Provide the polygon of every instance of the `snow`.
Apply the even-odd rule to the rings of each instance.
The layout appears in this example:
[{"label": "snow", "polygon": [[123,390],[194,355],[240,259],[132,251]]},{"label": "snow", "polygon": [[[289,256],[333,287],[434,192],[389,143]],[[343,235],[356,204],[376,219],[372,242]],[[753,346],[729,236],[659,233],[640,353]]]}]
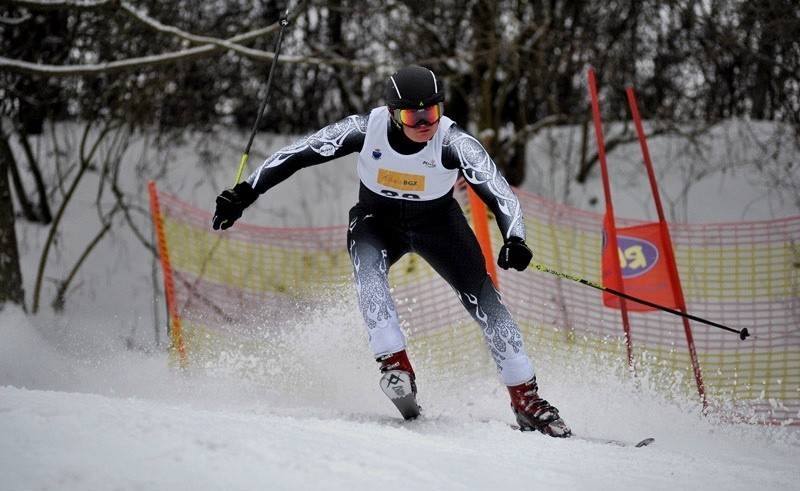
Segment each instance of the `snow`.
[{"label": "snow", "polygon": [[[596,490],[666,489],[794,490],[800,478],[800,431],[795,427],[767,427],[726,422],[723,417],[703,416],[695,403],[670,395],[651,381],[630,377],[615,360],[555,359],[543,352],[535,358],[543,395],[556,405],[577,434],[632,442],[652,435],[657,443],[645,448],[622,447],[577,439],[561,440],[509,430],[513,419],[505,391],[494,372],[470,380],[417,370],[424,418],[405,423],[378,388],[377,375],[350,292],[341,292],[340,307],[314,316],[302,332],[302,338],[270,363],[278,378],[236,376],[238,366],[249,361],[234,357],[206,373],[183,374],[173,368],[153,332],[154,295],[150,278],[151,258],[132,238],[121,233],[96,252],[61,315],[46,309],[52,290],[44,289],[42,312],[34,316],[8,305],[0,313],[0,490],[96,490],[401,489],[405,490],[518,489]],[[676,214],[695,222],[770,218],[797,213],[795,208],[746,169],[731,173],[718,172],[698,177],[684,196],[682,184],[666,178],[664,193],[675,206]],[[246,219],[310,225],[340,223],[355,194],[352,161],[303,171],[260,201]],[[232,173],[238,158],[229,156],[231,167],[198,177],[196,154],[176,150],[178,156],[159,185],[205,208]],[[569,177],[557,173],[559,158],[543,159],[544,140],[532,147],[537,156],[528,190],[548,192],[587,209],[600,188],[596,179],[584,188],[569,189],[558,184]],[[81,205],[67,210],[68,225],[61,230],[62,251],[48,268],[47,277],[60,277],[95,229],[92,192]],[[20,223],[18,229],[28,295],[45,229]],[[641,212],[645,187],[630,175],[621,192],[618,213]],[[297,206],[296,195],[311,188],[318,200],[332,201],[329,207]],[[657,163],[673,150],[655,142],[651,150]],[[130,176],[126,183],[143,194],[145,175]],[[238,134],[228,144],[245,140]]]},{"label": "snow", "polygon": [[375,383],[366,383],[374,367],[363,365],[351,380],[348,373],[320,374],[327,380],[338,379],[337,396],[326,400],[313,392],[295,393],[302,383],[290,388],[263,388],[262,382],[223,377],[185,377],[170,369],[163,356],[127,352],[74,358],[50,346],[20,310],[7,307],[0,315],[0,375],[5,386],[0,388],[0,471],[4,489],[184,489],[188,490],[309,489],[368,489],[401,485],[406,489],[653,489],[793,489],[800,474],[800,444],[796,430],[722,424],[641,394],[618,379],[586,385],[577,380],[573,388],[551,383],[550,393],[561,399],[562,412],[581,434],[633,441],[645,436],[655,436],[656,444],[641,449],[577,440],[562,440],[509,430],[512,419],[503,394],[488,377],[467,389],[473,405],[464,404],[464,393],[432,394],[421,376],[421,399],[428,416],[416,422],[402,423]]}]

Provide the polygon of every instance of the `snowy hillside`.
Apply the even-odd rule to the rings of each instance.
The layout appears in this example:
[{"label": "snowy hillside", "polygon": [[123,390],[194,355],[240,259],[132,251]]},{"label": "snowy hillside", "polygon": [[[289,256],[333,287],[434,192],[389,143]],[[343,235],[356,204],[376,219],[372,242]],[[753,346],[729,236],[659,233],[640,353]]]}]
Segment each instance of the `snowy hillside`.
[{"label": "snowy hillside", "polygon": [[[420,375],[421,401],[428,417],[404,424],[378,389],[370,361],[354,372],[337,369],[338,359],[318,375],[333,384],[334,395],[302,390],[303,381],[283,390],[263,390],[257,382],[225,378],[182,378],[168,369],[163,357],[122,351],[78,358],[48,346],[22,313],[8,308],[0,316],[0,378],[0,472],[5,490],[179,489],[184,490],[316,489],[367,490],[389,484],[411,490],[512,489],[607,490],[634,489],[792,490],[800,477],[800,447],[797,430],[717,424],[647,395],[624,382],[587,375],[587,380],[558,380],[548,373],[548,392],[580,434],[633,441],[644,436],[655,436],[656,444],[642,448],[626,448],[574,439],[560,440],[510,430],[506,424],[513,421],[504,392],[491,377],[437,395]],[[345,360],[344,365],[358,364],[358,360]]]},{"label": "snowy hillside", "polygon": [[[509,430],[513,418],[505,391],[493,372],[464,384],[442,382],[447,377],[417,374],[425,418],[405,424],[378,388],[377,375],[350,292],[341,292],[341,309],[316,316],[304,328],[304,345],[274,361],[286,375],[281,381],[237,378],[224,365],[204,376],[183,376],[170,368],[164,349],[164,315],[160,291],[153,292],[153,257],[123,228],[96,250],[59,315],[46,307],[35,317],[10,306],[0,312],[0,490],[178,489],[185,490],[379,489],[402,486],[403,490],[529,489],[576,490],[663,489],[789,490],[800,482],[800,429],[739,425],[701,416],[695,404],[670,398],[644,380],[633,380],[613,362],[601,367],[582,360],[536,360],[543,395],[554,403],[578,435],[632,442],[651,435],[656,444],[641,449],[577,440],[558,440]],[[791,196],[777,190],[746,165],[732,169],[716,164],[703,171],[696,161],[682,160],[674,142],[656,141],[650,146],[671,218],[695,222],[757,220],[798,214]],[[255,223],[301,226],[342,223],[357,190],[353,160],[344,160],[304,171],[262,198],[244,218]],[[239,156],[234,148],[247,137],[236,135],[220,141],[192,142],[176,150],[158,186],[210,211],[216,192],[230,184]],[[602,207],[601,186],[594,176],[585,187],[573,186],[564,162],[573,159],[574,146],[563,144],[565,129],[543,135],[532,144],[528,190],[587,209]],[[88,182],[79,204],[69,209],[59,237],[60,252],[48,266],[48,278],[60,277],[94,231],[94,195]],[[617,172],[618,214],[638,218],[648,204],[636,146],[608,158],[628,170]],[[46,230],[20,222],[17,227],[28,294]],[[148,207],[144,187],[151,176],[134,164],[125,167],[127,191]],[[719,163],[734,149],[725,144],[710,147],[707,160]],[[287,140],[262,138],[251,158],[251,170],[265,153],[266,142],[277,145]],[[130,150],[130,160],[137,163],[146,150],[139,147]],[[53,295],[49,282],[42,297]],[[147,231],[147,216],[141,216],[141,226]],[[682,178],[693,175],[689,187]]]}]

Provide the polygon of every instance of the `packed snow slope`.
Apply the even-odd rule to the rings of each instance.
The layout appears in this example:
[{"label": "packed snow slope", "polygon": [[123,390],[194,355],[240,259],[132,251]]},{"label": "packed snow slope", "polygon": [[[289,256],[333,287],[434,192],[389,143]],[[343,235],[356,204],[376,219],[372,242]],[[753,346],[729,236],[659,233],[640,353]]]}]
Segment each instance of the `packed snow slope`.
[{"label": "packed snow slope", "polygon": [[320,489],[363,490],[387,487],[408,490],[544,489],[575,490],[667,489],[794,490],[800,476],[800,444],[797,429],[725,424],[699,415],[696,408],[668,401],[612,370],[587,366],[569,376],[558,376],[541,366],[544,391],[579,435],[632,442],[651,435],[657,443],[640,449],[577,439],[563,440],[509,429],[512,418],[505,392],[493,375],[465,383],[428,382],[424,372],[419,376],[422,419],[404,423],[377,386],[377,373],[367,355],[351,348],[357,324],[343,323],[331,336],[331,324],[307,326],[324,340],[310,343],[307,353],[293,353],[281,361],[288,373],[312,372],[291,383],[274,384],[220,373],[200,376],[182,375],[170,368],[164,356],[124,350],[99,354],[81,351],[91,340],[60,348],[52,347],[19,309],[7,308],[0,314],[0,433],[0,490],[176,489],[181,490]]}]

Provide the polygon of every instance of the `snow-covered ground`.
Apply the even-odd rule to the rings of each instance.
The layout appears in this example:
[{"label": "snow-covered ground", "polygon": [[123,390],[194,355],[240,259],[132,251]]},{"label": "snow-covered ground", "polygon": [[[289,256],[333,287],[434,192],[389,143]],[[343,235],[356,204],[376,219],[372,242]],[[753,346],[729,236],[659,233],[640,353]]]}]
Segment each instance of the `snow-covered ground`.
[{"label": "snow-covered ground", "polygon": [[[320,489],[363,490],[387,487],[412,490],[543,489],[576,490],[667,489],[794,490],[800,476],[800,446],[797,429],[729,425],[710,421],[690,409],[673,405],[612,376],[597,376],[586,366],[586,379],[547,373],[543,387],[576,431],[585,435],[634,441],[646,436],[656,437],[656,444],[640,449],[576,440],[559,440],[510,430],[507,424],[513,421],[504,392],[492,375],[460,386],[426,385],[426,374],[420,374],[421,401],[427,416],[416,422],[403,423],[377,386],[376,370],[366,353],[357,359],[328,359],[317,375],[327,383],[320,389],[319,380],[297,380],[293,386],[274,387],[265,381],[243,380],[231,377],[184,377],[169,369],[164,355],[120,350],[102,353],[65,352],[45,341],[22,312],[8,308],[0,314],[0,414],[0,490],[178,489],[183,490]],[[319,347],[313,342],[308,353],[283,360],[288,370],[310,358],[351,352],[346,346]],[[360,328],[353,324],[339,327],[343,330]]]},{"label": "snow-covered ground", "polygon": [[[797,429],[741,426],[711,422],[692,410],[667,403],[620,380],[587,374],[586,380],[547,374],[547,393],[577,432],[590,436],[634,441],[646,436],[656,437],[656,444],[640,449],[576,440],[559,440],[510,430],[507,424],[513,421],[503,390],[490,374],[463,387],[425,383],[426,375],[420,374],[421,401],[427,416],[416,422],[403,423],[378,388],[372,360],[330,358],[318,376],[330,384],[320,391],[318,380],[298,380],[293,386],[275,387],[264,381],[243,380],[227,376],[184,377],[169,369],[165,356],[128,351],[97,353],[64,352],[46,342],[22,312],[8,308],[0,314],[0,410],[0,490],[178,489],[182,490],[319,489],[365,490],[386,487],[420,490],[499,489],[574,489],[579,490],[666,489],[793,490],[800,477],[800,446]],[[288,366],[306,363],[305,357],[327,356],[337,349],[349,353],[343,345],[281,360]],[[358,325],[343,325],[341,329],[358,329]]]},{"label": "snow-covered ground", "polygon": [[[404,423],[377,386],[377,377],[349,291],[342,294],[343,308],[304,325],[304,346],[274,361],[284,374],[280,381],[237,377],[226,367],[201,375],[182,375],[171,368],[163,348],[163,328],[160,348],[154,334],[154,314],[151,257],[129,234],[117,233],[95,252],[60,315],[47,308],[52,290],[44,289],[42,313],[34,316],[10,306],[0,311],[0,490],[176,489],[180,490],[321,489],[553,489],[578,490],[663,489],[790,490],[800,482],[800,432],[797,427],[773,428],[726,423],[700,415],[697,406],[674,399],[610,366],[595,366],[581,359],[538,362],[542,394],[558,407],[578,435],[634,441],[652,435],[657,443],[645,448],[621,447],[576,439],[561,440],[509,430],[513,418],[504,389],[494,374],[449,384],[447,374],[418,373],[423,419]],[[764,219],[797,214],[792,202],[744,169],[699,173],[688,190],[674,175],[690,173],[696,164],[680,164],[678,149],[655,142],[651,151],[664,182],[662,192],[677,216],[693,222]],[[303,171],[263,199],[245,217],[250,221],[275,224],[320,225],[343,222],[356,190],[351,160]],[[238,160],[235,150],[221,149],[232,165],[212,172],[198,169],[196,148],[179,150],[159,185],[200,206],[211,208],[216,191],[228,185]],[[526,188],[591,209],[591,197],[603,198],[596,178],[585,188],[570,188],[560,160],[568,158],[566,150],[551,158],[541,157],[552,142],[540,139],[530,150],[536,155]],[[60,237],[61,251],[49,266],[47,277],[60,277],[96,229],[93,192],[89,191],[69,212]],[[18,229],[29,296],[45,230],[21,222]],[[642,179],[624,171],[617,213],[640,212],[646,191]],[[146,201],[142,187],[148,176],[131,169],[126,183]],[[298,191],[310,192],[330,207],[297,201]],[[631,166],[638,153],[614,157]],[[154,307],[163,324],[163,305]]]}]

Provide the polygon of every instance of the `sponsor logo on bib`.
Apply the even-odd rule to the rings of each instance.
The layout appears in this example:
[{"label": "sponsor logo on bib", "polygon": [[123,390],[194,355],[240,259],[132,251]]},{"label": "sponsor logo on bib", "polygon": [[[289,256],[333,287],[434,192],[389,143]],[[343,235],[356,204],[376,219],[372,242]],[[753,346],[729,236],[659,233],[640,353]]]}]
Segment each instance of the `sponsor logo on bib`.
[{"label": "sponsor logo on bib", "polygon": [[425,176],[421,175],[410,174],[402,173],[384,169],[378,169],[377,183],[390,188],[405,191],[424,191],[425,187]]}]

